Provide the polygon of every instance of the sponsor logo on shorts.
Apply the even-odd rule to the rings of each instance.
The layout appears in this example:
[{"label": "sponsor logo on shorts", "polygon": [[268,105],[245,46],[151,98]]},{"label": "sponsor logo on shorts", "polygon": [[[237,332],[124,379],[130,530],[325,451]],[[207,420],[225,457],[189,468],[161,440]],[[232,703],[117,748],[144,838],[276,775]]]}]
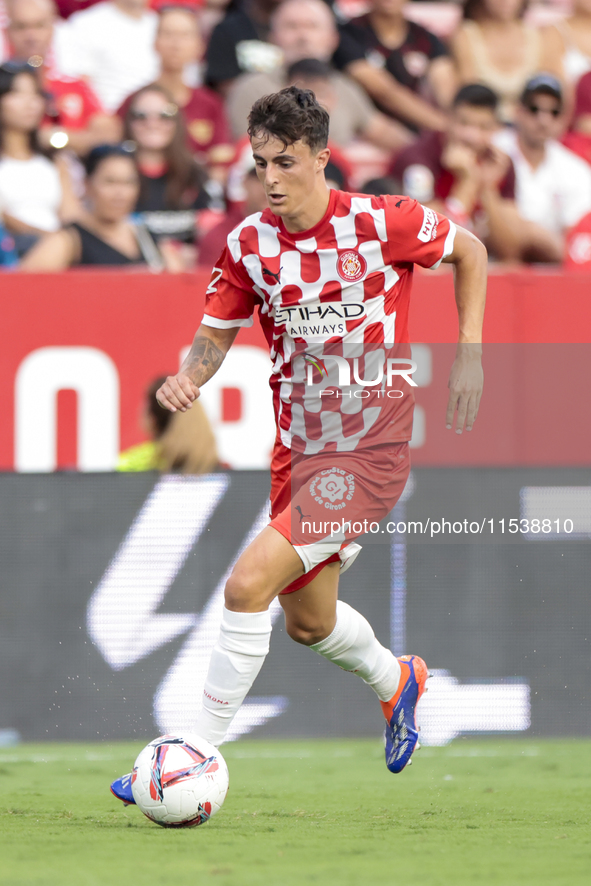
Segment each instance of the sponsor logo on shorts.
[{"label": "sponsor logo on shorts", "polygon": [[349,250],[340,254],[337,260],[337,271],[342,280],[349,282],[356,282],[362,279],[367,271],[367,263],[364,257],[355,250]]},{"label": "sponsor logo on shorts", "polygon": [[424,212],[423,224],[417,238],[422,242],[427,243],[433,240],[437,237],[438,221],[437,214],[430,208],[423,206],[423,214]]},{"label": "sponsor logo on shorts", "polygon": [[331,510],[339,510],[346,507],[346,503],[352,499],[355,489],[355,479],[353,474],[347,473],[341,469],[334,467],[323,471],[312,480],[309,487],[310,494],[316,502]]}]

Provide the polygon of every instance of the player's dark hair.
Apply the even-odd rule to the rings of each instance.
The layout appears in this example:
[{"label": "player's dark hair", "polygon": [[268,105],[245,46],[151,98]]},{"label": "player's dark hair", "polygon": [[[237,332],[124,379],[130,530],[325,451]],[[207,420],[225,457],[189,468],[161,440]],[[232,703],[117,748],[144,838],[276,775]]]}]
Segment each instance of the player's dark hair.
[{"label": "player's dark hair", "polygon": [[472,107],[487,108],[496,114],[498,105],[498,96],[493,90],[483,84],[475,83],[468,84],[460,88],[453,99],[452,106],[455,108],[461,105],[468,105]]},{"label": "player's dark hair", "polygon": [[248,120],[248,134],[250,138],[257,136],[267,140],[272,137],[281,141],[285,147],[301,140],[315,153],[325,148],[328,142],[329,122],[328,112],[319,103],[311,90],[290,86],[276,93],[264,96],[253,105]]},{"label": "player's dark hair", "polygon": [[315,58],[305,58],[292,63],[287,70],[287,79],[292,83],[298,80],[310,81],[311,80],[321,80],[328,81],[332,78],[333,70],[328,63]]},{"label": "player's dark hair", "polygon": [[135,166],[135,162],[132,153],[124,147],[120,145],[105,144],[96,146],[89,152],[84,160],[84,166],[87,177],[93,176],[103,162],[114,157],[121,157],[126,159]]},{"label": "player's dark hair", "polygon": [[[46,95],[43,90],[37,69],[25,62],[13,61],[9,61],[0,65],[0,107],[4,96],[13,91],[15,78],[23,74],[31,77],[39,94],[46,99]],[[29,146],[31,151],[35,154],[48,154],[41,147],[38,140],[38,132],[36,129],[29,132]],[[4,125],[0,109],[0,150],[3,146],[4,132]]]}]

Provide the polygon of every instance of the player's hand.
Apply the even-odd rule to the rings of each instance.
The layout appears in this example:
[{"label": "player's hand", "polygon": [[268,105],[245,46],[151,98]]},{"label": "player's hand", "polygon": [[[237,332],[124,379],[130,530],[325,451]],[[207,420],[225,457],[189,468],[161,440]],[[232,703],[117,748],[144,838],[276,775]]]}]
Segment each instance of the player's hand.
[{"label": "player's hand", "polygon": [[167,377],[165,383],[160,387],[156,393],[156,399],[161,407],[168,410],[173,413],[177,411],[186,412],[200,395],[200,390],[185,373],[180,372],[176,375]]},{"label": "player's hand", "polygon": [[483,388],[483,372],[481,358],[482,348],[480,344],[459,344],[456,357],[452,367],[448,383],[449,397],[446,415],[446,429],[452,429],[454,413],[457,408],[456,433],[461,434],[464,428],[468,431],[472,430],[473,425],[477,415]]}]

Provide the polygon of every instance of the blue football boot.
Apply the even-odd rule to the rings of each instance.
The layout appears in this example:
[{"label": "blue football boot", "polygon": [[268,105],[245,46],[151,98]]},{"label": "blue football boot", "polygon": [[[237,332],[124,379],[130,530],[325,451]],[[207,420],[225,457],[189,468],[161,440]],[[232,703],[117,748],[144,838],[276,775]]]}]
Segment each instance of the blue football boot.
[{"label": "blue football boot", "polygon": [[410,763],[413,752],[419,747],[415,712],[417,703],[425,690],[426,681],[429,675],[425,662],[418,656],[406,655],[398,658],[401,669],[401,675],[397,692],[389,702],[380,702],[387,724],[384,732],[386,765],[390,772],[399,773]]},{"label": "blue football boot", "polygon": [[117,798],[123,802],[125,806],[131,805],[135,805],[131,787],[132,783],[132,773],[123,776],[115,780],[110,787],[111,793]]}]

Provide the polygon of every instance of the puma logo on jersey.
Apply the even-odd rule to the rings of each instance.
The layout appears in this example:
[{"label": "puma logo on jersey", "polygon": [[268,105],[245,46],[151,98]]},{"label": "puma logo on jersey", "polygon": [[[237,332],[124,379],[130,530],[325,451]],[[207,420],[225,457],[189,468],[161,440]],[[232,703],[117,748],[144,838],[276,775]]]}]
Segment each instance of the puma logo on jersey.
[{"label": "puma logo on jersey", "polygon": [[401,198],[395,203],[395,207],[397,208],[401,208],[401,204],[405,202],[408,202],[409,198]]},{"label": "puma logo on jersey", "polygon": [[264,267],[262,269],[263,276],[267,275],[271,277],[275,280],[277,284],[280,284],[280,274],[282,270],[280,266],[279,272],[275,273]]}]

